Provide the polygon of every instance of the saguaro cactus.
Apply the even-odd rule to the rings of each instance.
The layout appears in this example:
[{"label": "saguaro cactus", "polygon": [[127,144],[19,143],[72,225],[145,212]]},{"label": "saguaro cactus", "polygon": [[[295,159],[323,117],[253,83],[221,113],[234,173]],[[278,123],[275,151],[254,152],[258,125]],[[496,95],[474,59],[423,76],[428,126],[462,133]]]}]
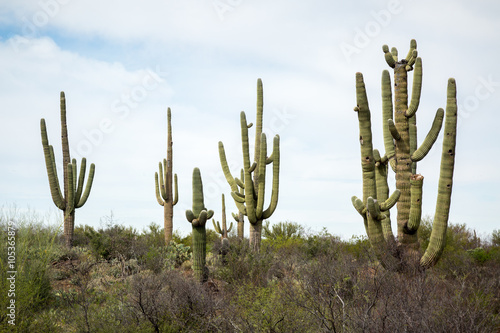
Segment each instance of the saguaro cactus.
[{"label": "saguaro cactus", "polygon": [[[166,246],[168,245],[172,239],[173,227],[173,207],[178,201],[178,192],[177,173],[172,176],[173,172],[173,156],[172,145],[171,112],[170,108],[168,108],[167,113],[167,159],[163,159],[163,165],[159,161],[159,172],[155,173],[155,181],[156,197],[159,204],[164,207],[164,229]],[[174,181],[175,193],[173,192],[172,177]]]},{"label": "saguaro cactus", "polygon": [[192,210],[186,210],[186,219],[192,224],[193,257],[193,268],[196,278],[203,283],[208,279],[208,269],[206,266],[206,229],[205,227],[207,219],[211,219],[214,213],[212,210],[208,210],[204,205],[203,187],[200,169],[196,168],[193,171],[192,187],[193,191],[193,203]]},{"label": "saguaro cactus", "polygon": [[[246,118],[245,112],[241,112],[240,117],[243,157],[243,179],[234,178],[231,174],[227,161],[223,143],[219,141],[219,154],[222,167],[225,176],[232,190],[231,194],[238,208],[239,212],[247,216],[250,223],[250,244],[256,252],[260,249],[262,226],[263,220],[268,218],[272,215],[276,208],[278,200],[280,155],[279,144],[279,135],[275,136],[273,142],[273,151],[271,155],[267,157],[267,142],[265,133],[262,133],[263,113],[263,91],[261,78],[257,81],[257,108],[256,131],[254,161],[251,165],[250,159],[248,130],[253,124],[248,124]],[[273,163],[273,175],[271,199],[268,208],[264,210],[265,181],[266,165]],[[244,189],[244,194],[241,193],[239,189]]]},{"label": "saguaro cactus", "polygon": [[84,191],[83,189],[86,167],[86,158],[82,158],[80,169],[80,176],[77,175],[77,164],[76,159],[71,160],[70,156],[66,117],[66,105],[64,92],[61,92],[60,97],[61,133],[63,160],[63,169],[64,195],[61,191],[57,174],[57,169],[53,147],[49,144],[45,120],[42,118],[40,123],[42,143],[51,194],[54,203],[64,214],[64,228],[65,242],[67,247],[71,249],[73,237],[75,218],[75,209],[83,206],[86,202],[90,193],[93,181],[95,170],[95,165],[91,163],[87,184]]},{"label": "saguaro cactus", "polygon": [[226,218],[225,201],[225,197],[223,193],[222,196],[222,218],[221,223],[215,221],[215,219],[212,219],[213,225],[216,232],[220,234],[222,239],[226,239],[228,238],[228,234],[231,230],[233,225],[233,223],[231,223],[229,229],[227,227]]},{"label": "saguaro cactus", "polygon": [[[418,149],[417,140],[416,113],[419,104],[422,80],[422,59],[417,57],[416,42],[412,40],[408,54],[404,59],[398,60],[398,51],[394,48],[390,51],[386,44],[383,48],[386,61],[390,67],[394,69],[394,107],[392,100],[391,82],[388,70],[382,72],[382,91],[383,129],[385,152],[383,156],[372,145],[370,112],[362,73],[356,73],[356,87],[357,105],[354,109],[358,115],[360,134],[361,161],[363,178],[363,199],[352,198],[353,205],[363,217],[367,234],[378,258],[383,266],[392,270],[400,270],[410,267],[428,268],[437,262],[443,250],[450,208],[455,152],[457,116],[456,85],[453,77],[448,80],[446,114],[441,108],[437,110],[432,127]],[[437,203],[430,243],[422,257],[420,255],[417,234],[421,218],[423,176],[417,173],[417,163],[427,155],[437,138],[444,118],[445,123]],[[396,190],[390,197],[387,182],[388,164],[396,174]],[[392,232],[389,209],[397,203],[397,240]],[[415,65],[411,100],[408,106],[408,72],[413,70]]]}]

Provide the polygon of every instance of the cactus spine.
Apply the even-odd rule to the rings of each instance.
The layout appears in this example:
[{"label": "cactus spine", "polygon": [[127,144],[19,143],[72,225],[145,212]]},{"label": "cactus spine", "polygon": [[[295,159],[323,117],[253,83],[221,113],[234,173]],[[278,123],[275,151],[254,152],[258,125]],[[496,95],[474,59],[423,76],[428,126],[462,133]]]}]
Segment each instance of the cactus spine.
[{"label": "cactus spine", "polygon": [[[168,245],[172,239],[173,229],[173,207],[178,201],[178,192],[177,173],[172,178],[173,170],[172,132],[171,125],[171,111],[168,107],[167,114],[167,159],[163,159],[163,165],[159,161],[159,171],[155,175],[155,179],[156,197],[159,204],[164,207],[164,229],[166,246]],[[175,190],[175,194],[173,193],[173,185],[174,183]]]},{"label": "cactus spine", "polygon": [[75,209],[83,206],[86,202],[90,193],[93,181],[95,170],[95,165],[91,163],[87,184],[84,191],[83,189],[86,167],[86,158],[82,158],[79,177],[77,173],[77,164],[76,159],[71,160],[70,155],[66,116],[66,104],[64,92],[60,92],[61,135],[63,160],[63,171],[64,193],[61,192],[57,171],[53,146],[49,144],[45,120],[42,118],[40,123],[41,131],[42,144],[52,200],[57,207],[63,211],[64,217],[63,225],[64,229],[65,243],[68,248],[72,247],[75,217]]},{"label": "cactus spine", "polygon": [[192,210],[186,210],[186,219],[192,224],[193,257],[193,268],[196,278],[202,283],[208,279],[208,269],[206,266],[206,220],[212,218],[214,212],[211,210],[207,210],[204,205],[203,188],[201,174],[199,168],[194,168],[193,173],[192,185],[193,191],[193,203]]},{"label": "cactus spine", "polygon": [[[243,175],[242,179],[234,178],[231,174],[227,161],[223,143],[219,141],[219,154],[222,168],[227,181],[231,188],[231,194],[240,213],[247,216],[250,223],[250,243],[255,252],[260,249],[262,226],[263,220],[269,218],[275,210],[278,202],[280,153],[279,146],[279,135],[275,136],[273,142],[273,152],[269,157],[267,154],[267,142],[265,133],[262,133],[263,113],[263,91],[261,78],[257,81],[257,106],[256,129],[254,160],[252,164],[250,160],[248,129],[254,124],[248,124],[246,118],[245,112],[241,112],[240,117],[243,157]],[[273,167],[273,171],[272,190],[270,203],[267,209],[264,209],[265,181],[266,165],[272,163]],[[240,193],[240,189],[244,189],[244,194]]]},{"label": "cactus spine", "polygon": [[[363,199],[352,198],[353,205],[363,217],[368,236],[379,260],[384,267],[391,270],[400,270],[406,267],[415,267],[428,268],[437,262],[443,250],[449,214],[456,139],[457,109],[455,79],[448,80],[446,114],[441,108],[437,110],[431,129],[418,149],[417,140],[416,113],[419,104],[422,80],[422,58],[417,57],[416,42],[412,39],[408,54],[405,59],[398,60],[397,49],[390,50],[386,44],[383,48],[387,64],[394,69],[394,106],[392,100],[391,82],[389,72],[385,69],[382,74],[382,99],[383,129],[385,153],[382,157],[378,150],[373,149],[369,106],[362,74],[356,72],[356,87],[357,105],[355,109],[358,115],[360,134],[361,159],[363,178]],[[417,233],[421,218],[423,176],[417,173],[417,163],[425,157],[438,137],[444,118],[445,124],[438,195],[431,240],[426,252],[420,257]],[[396,190],[390,197],[387,182],[387,173],[389,164],[396,175]],[[389,209],[397,203],[397,242],[392,231]],[[408,106],[408,78],[407,73],[413,70],[415,66],[411,99]]]}]

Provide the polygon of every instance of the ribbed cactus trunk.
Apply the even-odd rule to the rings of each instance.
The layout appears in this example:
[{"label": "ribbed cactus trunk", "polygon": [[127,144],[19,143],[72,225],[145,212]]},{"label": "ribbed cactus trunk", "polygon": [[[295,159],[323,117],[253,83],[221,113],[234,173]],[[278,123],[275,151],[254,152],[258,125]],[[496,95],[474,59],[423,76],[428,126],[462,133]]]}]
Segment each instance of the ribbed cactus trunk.
[{"label": "ribbed cactus trunk", "polygon": [[45,121],[42,117],[40,124],[42,143],[45,161],[51,194],[54,203],[64,214],[63,220],[65,243],[68,248],[72,247],[75,219],[75,209],[83,206],[86,202],[89,196],[93,181],[95,170],[95,165],[91,164],[88,181],[84,191],[83,188],[86,166],[86,159],[82,158],[79,177],[77,171],[77,163],[75,159],[71,160],[70,156],[66,114],[66,103],[64,91],[60,93],[61,136],[63,160],[63,173],[64,189],[62,193],[57,174],[57,167],[53,147],[49,143]]},{"label": "ribbed cactus trunk", "polygon": [[192,210],[186,210],[186,219],[192,224],[193,258],[193,269],[196,279],[202,283],[207,281],[208,277],[208,269],[206,265],[206,221],[212,217],[214,213],[212,210],[207,210],[204,205],[203,188],[201,174],[199,169],[195,168],[193,171],[193,179],[192,183],[193,193],[193,205]]},{"label": "ribbed cactus trunk", "polygon": [[405,255],[408,262],[413,266],[418,263],[420,257],[419,250],[419,245],[416,232],[408,232],[405,229],[408,225],[410,217],[411,195],[411,189],[410,182],[413,172],[412,168],[410,134],[410,119],[405,115],[408,108],[408,77],[406,68],[407,62],[396,62],[394,70],[394,87],[395,97],[394,122],[400,137],[395,143],[396,187],[401,193],[400,197],[397,203],[397,234],[398,240],[403,248],[401,253]]},{"label": "ribbed cactus trunk", "polygon": [[193,269],[195,277],[198,281],[203,282],[207,281],[208,277],[208,269],[206,266],[206,230],[205,225],[196,227],[194,225],[192,228],[192,238],[193,250],[192,255],[193,265]]},{"label": "ribbed cactus trunk", "polygon": [[[356,73],[356,89],[357,105],[354,109],[358,114],[363,177],[363,201],[353,196],[352,201],[357,211],[363,216],[367,234],[379,260],[384,267],[391,270],[412,270],[430,267],[437,262],[444,248],[444,242],[449,214],[456,138],[457,107],[455,79],[448,80],[446,115],[443,109],[437,109],[432,126],[422,143],[418,146],[417,139],[416,113],[420,99],[422,79],[422,61],[417,55],[416,42],[412,39],[409,52],[405,59],[398,60],[398,52],[394,47],[390,52],[388,46],[384,45],[383,49],[387,64],[394,69],[394,105],[392,101],[392,92],[389,71],[384,71],[382,75],[382,107],[385,154],[382,156],[372,145],[370,114],[362,73]],[[438,199],[430,243],[423,256],[420,255],[417,234],[421,219],[422,205],[423,176],[417,173],[417,163],[427,155],[438,137],[445,116],[446,116],[438,193]],[[387,173],[389,164],[395,173],[396,183],[396,190],[392,196],[388,197]],[[397,240],[392,231],[389,210],[397,202]],[[408,105],[408,72],[414,71],[411,100]]]},{"label": "ribbed cactus trunk", "polygon": [[[273,214],[277,206],[279,187],[279,169],[280,161],[279,138],[277,134],[273,140],[273,152],[268,157],[267,152],[267,141],[265,133],[262,133],[263,115],[263,94],[262,81],[259,79],[257,83],[257,110],[256,125],[255,150],[253,164],[251,161],[249,147],[249,139],[248,130],[253,124],[247,122],[245,112],[240,112],[240,121],[242,141],[243,161],[243,168],[242,179],[234,178],[231,174],[227,161],[223,144],[219,141],[219,154],[222,168],[226,178],[232,190],[231,194],[240,213],[246,215],[250,224],[250,244],[255,251],[260,250],[262,222]],[[264,206],[266,170],[267,164],[272,164],[273,168],[272,192],[270,202],[268,208],[264,210]]]}]

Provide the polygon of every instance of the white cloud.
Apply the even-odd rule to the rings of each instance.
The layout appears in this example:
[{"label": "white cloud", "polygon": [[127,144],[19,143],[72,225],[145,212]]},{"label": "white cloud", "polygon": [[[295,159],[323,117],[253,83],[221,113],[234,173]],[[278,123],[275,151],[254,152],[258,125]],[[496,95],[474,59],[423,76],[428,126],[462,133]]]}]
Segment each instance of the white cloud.
[{"label": "white cloud", "polygon": [[[59,125],[59,91],[64,90],[67,95],[70,143],[74,154],[78,151],[96,165],[96,177],[93,191],[87,204],[77,212],[77,221],[93,224],[112,210],[121,223],[141,228],[153,220],[161,224],[162,212],[154,197],[154,173],[165,154],[165,109],[172,106],[174,146],[174,171],[179,175],[180,201],[175,211],[175,227],[187,232],[190,228],[183,211],[191,206],[191,173],[195,166],[200,167],[207,189],[206,206],[219,211],[221,191],[226,193],[228,209],[233,205],[219,165],[217,143],[221,139],[235,165],[241,164],[239,113],[243,109],[251,122],[255,117],[255,83],[258,76],[264,80],[265,111],[264,122],[269,131],[281,135],[282,161],[280,203],[272,221],[286,220],[297,221],[318,230],[325,225],[334,233],[348,237],[354,233],[363,233],[362,221],[350,204],[350,197],[361,192],[357,118],[352,109],[355,103],[354,74],[363,71],[370,103],[375,146],[382,146],[380,107],[380,74],[386,67],[380,45],[387,43],[406,54],[410,38],[417,38],[424,65],[424,80],[418,120],[420,140],[424,137],[437,107],[445,107],[447,77],[457,77],[459,101],[472,100],[482,77],[497,80],[498,65],[494,60],[498,50],[490,41],[499,26],[491,14],[496,4],[490,3],[481,8],[465,2],[437,4],[429,2],[403,3],[387,24],[380,23],[374,15],[388,9],[389,2],[383,1],[341,6],[332,2],[242,1],[220,17],[211,0],[172,2],[144,1],[100,2],[92,1],[34,0],[14,2],[0,13],[0,24],[11,28],[20,36],[0,39],[0,59],[9,66],[0,66],[0,83],[3,121],[0,125],[1,152],[6,158],[0,167],[3,191],[0,200],[7,202],[32,203],[39,209],[51,206],[39,135],[39,118],[46,117],[50,139],[60,160]],[[468,108],[469,116],[459,129],[459,143],[452,215],[454,222],[475,223],[472,211],[487,210],[478,199],[471,211],[460,191],[464,184],[491,179],[483,188],[480,195],[493,194],[499,178],[488,178],[493,167],[477,168],[497,163],[495,142],[488,133],[495,133],[499,117],[493,110],[500,98],[495,84],[487,99],[481,99],[477,109]],[[424,208],[429,215],[433,213],[441,145],[439,140],[432,154],[419,167],[426,177]],[[379,27],[348,61],[340,49],[341,42],[355,43],[356,34],[371,25]],[[483,214],[484,221],[494,221],[493,215]],[[477,224],[486,231],[490,226]],[[454,15],[449,15],[452,4]]]}]

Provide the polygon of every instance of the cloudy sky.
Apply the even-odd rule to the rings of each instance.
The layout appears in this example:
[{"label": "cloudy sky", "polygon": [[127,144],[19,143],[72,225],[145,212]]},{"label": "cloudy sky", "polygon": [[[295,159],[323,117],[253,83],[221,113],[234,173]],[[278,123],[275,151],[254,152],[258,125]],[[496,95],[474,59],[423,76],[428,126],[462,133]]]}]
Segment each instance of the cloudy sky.
[{"label": "cloudy sky", "polygon": [[[174,169],[179,179],[179,202],[174,209],[174,228],[187,235],[191,228],[183,213],[191,207],[191,178],[193,167],[200,167],[205,187],[205,205],[216,212],[216,220],[221,218],[221,193],[225,193],[228,212],[237,211],[219,164],[218,141],[224,142],[228,159],[236,172],[242,164],[239,119],[240,111],[246,111],[249,121],[255,121],[256,80],[262,78],[264,86],[264,126],[268,136],[281,135],[281,164],[279,205],[270,222],[295,221],[317,232],[326,227],[331,233],[346,237],[365,234],[362,219],[350,204],[351,195],[361,195],[362,189],[357,115],[352,111],[355,101],[355,72],[363,72],[368,92],[376,147],[382,147],[380,77],[386,66],[381,45],[395,46],[406,56],[411,38],[416,38],[424,70],[422,97],[418,113],[419,139],[424,138],[437,108],[445,106],[447,78],[454,77],[458,81],[459,121],[455,173],[450,222],[464,223],[484,234],[500,227],[496,208],[500,201],[500,178],[494,167],[500,163],[499,146],[494,140],[500,124],[500,83],[499,2],[491,0],[474,3],[467,1],[341,1],[186,0],[180,1],[2,0],[0,7],[0,157],[0,205],[45,212],[57,211],[51,200],[40,137],[39,118],[45,118],[58,163],[63,161],[60,147],[59,92],[66,92],[69,134],[72,156],[96,164],[94,184],[89,200],[76,214],[77,224],[102,225],[100,220],[112,212],[117,222],[141,230],[152,222],[162,224],[163,212],[154,195],[154,174],[166,153],[166,109],[171,106],[174,147]],[[434,215],[441,146],[441,136],[432,151],[419,165],[419,172],[425,176],[423,214]]]}]

